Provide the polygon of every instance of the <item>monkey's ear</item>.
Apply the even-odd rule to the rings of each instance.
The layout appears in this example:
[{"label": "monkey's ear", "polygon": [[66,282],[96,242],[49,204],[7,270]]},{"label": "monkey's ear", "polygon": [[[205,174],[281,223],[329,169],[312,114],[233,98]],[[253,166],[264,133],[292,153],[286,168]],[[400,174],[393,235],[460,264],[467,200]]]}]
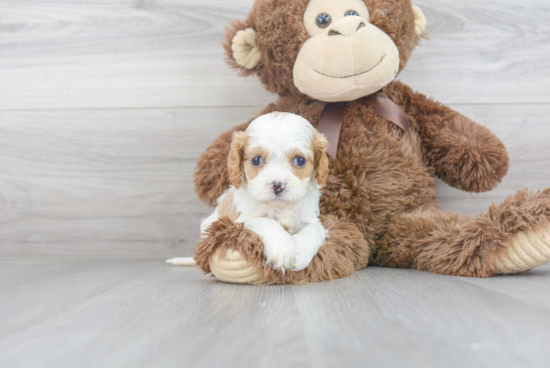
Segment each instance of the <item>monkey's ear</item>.
[{"label": "monkey's ear", "polygon": [[242,169],[243,151],[245,142],[246,132],[234,132],[233,135],[229,153],[228,158],[228,168],[229,180],[237,190],[242,184]]},{"label": "monkey's ear", "polygon": [[325,186],[328,175],[329,169],[329,163],[328,156],[326,152],[328,145],[328,141],[325,136],[317,131],[315,131],[314,135],[313,144],[313,148],[315,159],[315,165],[317,181],[320,186],[323,187]]},{"label": "monkey's ear", "polygon": [[427,21],[425,16],[420,8],[414,5],[413,4],[413,8],[415,20],[414,22],[415,26],[415,30],[416,36],[420,37],[425,32],[427,25]]},{"label": "monkey's ear", "polygon": [[256,31],[245,22],[238,20],[236,20],[227,27],[224,39],[224,46],[226,53],[228,62],[231,66],[239,69],[246,74],[253,73],[254,69],[258,64],[261,58],[261,53],[258,47],[258,44],[256,36]]},{"label": "monkey's ear", "polygon": [[261,58],[261,54],[258,48],[255,29],[248,28],[247,29],[238,31],[232,41],[232,45],[233,57],[238,64],[246,69],[252,69],[257,66]]}]

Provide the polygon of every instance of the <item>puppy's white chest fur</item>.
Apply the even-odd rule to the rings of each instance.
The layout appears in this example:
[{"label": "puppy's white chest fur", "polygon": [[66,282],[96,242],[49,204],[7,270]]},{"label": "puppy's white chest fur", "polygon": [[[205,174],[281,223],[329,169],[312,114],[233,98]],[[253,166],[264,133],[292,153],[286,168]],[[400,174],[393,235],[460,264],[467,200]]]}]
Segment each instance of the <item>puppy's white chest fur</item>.
[{"label": "puppy's white chest fur", "polygon": [[318,184],[313,181],[310,184],[311,188],[306,196],[299,201],[291,204],[283,202],[270,201],[266,203],[259,202],[250,196],[246,189],[242,187],[238,189],[231,188],[234,192],[234,201],[237,211],[242,219],[263,217],[275,220],[287,231],[291,234],[295,234],[301,229],[319,216],[319,206],[318,206],[320,194]]}]

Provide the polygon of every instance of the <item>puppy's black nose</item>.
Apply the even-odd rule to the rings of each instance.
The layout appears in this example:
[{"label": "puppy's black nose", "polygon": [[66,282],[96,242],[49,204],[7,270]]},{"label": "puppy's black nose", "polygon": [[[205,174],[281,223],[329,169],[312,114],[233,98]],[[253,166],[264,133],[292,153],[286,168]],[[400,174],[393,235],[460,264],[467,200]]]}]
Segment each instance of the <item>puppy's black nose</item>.
[{"label": "puppy's black nose", "polygon": [[280,182],[274,182],[272,183],[273,187],[273,190],[276,195],[280,194],[284,189],[284,184]]}]

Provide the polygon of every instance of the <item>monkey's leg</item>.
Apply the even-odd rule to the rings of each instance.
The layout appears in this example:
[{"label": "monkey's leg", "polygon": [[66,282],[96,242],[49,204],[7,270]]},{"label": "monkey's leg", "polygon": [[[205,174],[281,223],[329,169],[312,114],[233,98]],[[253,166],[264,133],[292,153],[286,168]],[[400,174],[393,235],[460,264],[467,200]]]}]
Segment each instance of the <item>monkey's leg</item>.
[{"label": "monkey's leg", "polygon": [[347,276],[355,271],[367,266],[371,252],[370,243],[365,239],[362,232],[352,223],[330,215],[320,217],[322,224],[329,233],[329,239],[318,251],[307,268],[300,271],[288,271],[284,273],[266,265],[266,259],[263,253],[262,239],[256,234],[245,228],[242,223],[235,223],[227,217],[222,217],[207,230],[207,236],[201,239],[195,251],[195,259],[199,267],[206,273],[212,273],[221,281],[236,283],[265,284],[298,284],[325,281]]},{"label": "monkey's leg", "polygon": [[437,273],[461,276],[479,277],[522,272],[543,264],[550,262],[550,188],[534,193],[527,190],[522,190],[509,197],[499,205],[492,205],[487,213],[481,214],[474,218],[440,211],[420,210],[394,218],[383,238],[379,242],[379,249],[374,261],[376,265],[391,267],[412,268]]}]

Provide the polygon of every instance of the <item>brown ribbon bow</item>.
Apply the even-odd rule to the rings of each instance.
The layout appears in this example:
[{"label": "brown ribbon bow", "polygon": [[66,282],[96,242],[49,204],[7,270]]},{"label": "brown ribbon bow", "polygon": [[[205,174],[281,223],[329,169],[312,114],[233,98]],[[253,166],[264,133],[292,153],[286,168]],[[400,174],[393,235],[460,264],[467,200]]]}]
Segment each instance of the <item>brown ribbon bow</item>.
[{"label": "brown ribbon bow", "polygon": [[[327,103],[324,109],[317,128],[320,132],[324,134],[329,142],[329,146],[327,152],[331,157],[336,158],[339,137],[341,129],[343,116],[348,103],[346,102],[340,102],[336,103]],[[396,104],[383,92],[379,92],[362,100],[362,102],[383,117],[391,121],[410,135],[409,119],[402,109]]]}]

